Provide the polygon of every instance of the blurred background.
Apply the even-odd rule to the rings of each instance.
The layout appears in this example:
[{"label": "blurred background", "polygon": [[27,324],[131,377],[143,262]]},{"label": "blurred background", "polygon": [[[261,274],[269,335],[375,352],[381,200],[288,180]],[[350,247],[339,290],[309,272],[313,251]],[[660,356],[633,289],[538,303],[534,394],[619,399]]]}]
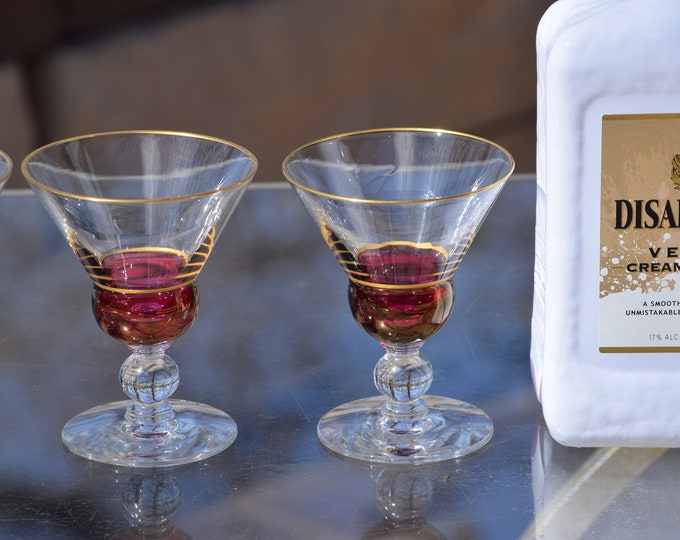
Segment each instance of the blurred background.
[{"label": "blurred background", "polygon": [[340,132],[367,128],[406,126],[435,127],[464,131],[494,140],[508,148],[517,160],[517,172],[534,172],[535,137],[535,32],[539,19],[553,0],[119,0],[110,3],[86,0],[6,0],[0,4],[4,29],[0,33],[0,147],[11,155],[16,167],[8,187],[26,187],[18,167],[27,152],[52,140],[93,132],[123,129],[161,129],[189,131],[225,138],[243,145],[255,153],[260,161],[258,181],[281,181],[280,163],[290,150],[310,140]]}]

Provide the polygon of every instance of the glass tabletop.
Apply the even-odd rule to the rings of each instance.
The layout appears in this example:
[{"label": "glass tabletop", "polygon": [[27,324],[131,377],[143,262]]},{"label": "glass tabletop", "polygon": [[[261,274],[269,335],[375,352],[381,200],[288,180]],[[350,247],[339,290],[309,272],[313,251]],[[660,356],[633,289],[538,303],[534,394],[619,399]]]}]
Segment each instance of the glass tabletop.
[{"label": "glass tabletop", "polygon": [[[183,377],[175,397],[203,402],[228,412],[238,422],[239,436],[231,448],[203,462],[167,469],[138,470],[101,465],[76,458],[61,446],[62,425],[77,412],[104,402],[123,399],[117,377],[125,349],[98,330],[90,309],[91,282],[34,196],[26,191],[8,190],[0,196],[0,244],[2,248],[0,330],[0,538],[137,538],[164,530],[167,538],[206,538],[281,539],[428,538],[474,539],[557,538],[580,516],[584,538],[611,538],[602,532],[624,512],[629,524],[624,534],[643,531],[649,518],[677,527],[680,521],[672,508],[679,491],[668,472],[680,456],[676,451],[563,448],[553,442],[543,427],[531,381],[529,355],[532,292],[535,183],[533,177],[516,176],[508,183],[455,277],[457,300],[448,326],[426,344],[425,353],[436,371],[430,394],[449,396],[471,402],[485,410],[495,423],[495,436],[485,449],[464,459],[435,465],[393,468],[349,461],[323,450],[316,437],[316,423],[324,412],[344,402],[376,394],[370,375],[381,348],[356,325],[347,306],[347,280],[293,191],[283,184],[255,184],[243,197],[199,279],[201,302],[197,323],[170,349]],[[614,473],[624,466],[628,476]]]}]

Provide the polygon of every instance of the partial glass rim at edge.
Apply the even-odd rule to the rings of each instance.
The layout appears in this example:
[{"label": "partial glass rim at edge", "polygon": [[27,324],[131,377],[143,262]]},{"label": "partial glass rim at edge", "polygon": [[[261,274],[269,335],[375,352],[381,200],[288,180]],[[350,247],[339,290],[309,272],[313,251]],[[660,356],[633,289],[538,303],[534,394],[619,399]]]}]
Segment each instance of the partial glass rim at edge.
[{"label": "partial glass rim at edge", "polygon": [[4,161],[7,165],[7,171],[5,175],[0,177],[0,190],[8,180],[12,173],[13,167],[13,161],[6,152],[0,150],[0,161]]},{"label": "partial glass rim at edge", "polygon": [[[380,128],[351,131],[328,136],[305,143],[292,151],[287,155],[282,164],[282,171],[284,176],[293,186],[309,193],[331,199],[363,204],[380,204],[385,205],[418,204],[458,199],[488,190],[506,181],[514,171],[515,161],[510,152],[500,145],[488,139],[467,133],[445,129],[416,127],[398,127],[394,128]],[[488,145],[500,151],[508,160],[509,168],[507,173],[490,184],[479,189],[453,195],[420,199],[389,200],[383,199],[366,199],[339,195],[311,188],[298,182],[290,176],[287,169],[294,156],[304,150],[326,142],[366,134],[387,133],[401,133],[399,132],[430,133],[439,133],[477,141]]]},{"label": "partial glass rim at edge", "polygon": [[[39,147],[28,154],[21,163],[21,172],[29,183],[44,191],[57,195],[74,199],[108,203],[133,204],[155,202],[167,202],[200,198],[231,190],[248,182],[254,177],[258,167],[258,161],[254,154],[246,148],[236,143],[227,140],[212,136],[189,132],[166,130],[121,130],[90,133],[57,140]],[[34,178],[28,171],[28,164],[41,152],[72,142],[101,137],[124,135],[138,135],[153,135],[172,136],[212,141],[241,151],[251,163],[250,171],[239,180],[219,189],[215,189],[210,191],[175,197],[147,199],[128,199],[111,197],[111,198],[86,195],[80,195],[50,187]]]}]

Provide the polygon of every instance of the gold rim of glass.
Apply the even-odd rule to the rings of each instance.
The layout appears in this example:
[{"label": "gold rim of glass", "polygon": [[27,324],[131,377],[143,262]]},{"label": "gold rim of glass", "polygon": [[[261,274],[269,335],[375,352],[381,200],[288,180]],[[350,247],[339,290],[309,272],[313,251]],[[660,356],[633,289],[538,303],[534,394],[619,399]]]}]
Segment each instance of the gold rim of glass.
[{"label": "gold rim of glass", "polygon": [[[256,174],[258,162],[254,154],[243,146],[221,138],[189,132],[166,130],[120,130],[118,131],[109,131],[86,134],[63,139],[52,142],[35,149],[24,158],[21,164],[21,171],[28,182],[47,192],[74,199],[108,203],[129,204],[134,204],[154,202],[166,202],[199,198],[208,196],[233,189],[248,181]],[[241,151],[251,162],[251,168],[241,179],[222,188],[210,191],[175,197],[148,199],[129,199],[100,197],[76,194],[53,188],[36,180],[28,171],[27,165],[35,156],[44,151],[70,142],[100,137],[116,135],[132,135],[139,134],[178,136],[189,138],[200,139],[219,143]]]},{"label": "gold rim of glass", "polygon": [[13,168],[13,164],[12,160],[6,152],[0,150],[0,160],[4,161],[8,164],[8,169],[5,175],[0,178],[0,189],[8,180],[11,175]]},{"label": "gold rim of glass", "polygon": [[[515,166],[515,161],[512,155],[502,146],[490,140],[474,135],[462,132],[436,128],[406,127],[398,127],[396,128],[379,128],[351,131],[328,136],[305,143],[288,154],[282,163],[282,170],[285,177],[292,185],[307,192],[330,199],[346,201],[357,203],[370,204],[396,205],[403,204],[419,204],[436,201],[443,201],[461,198],[490,189],[506,180],[513,173]],[[509,169],[507,173],[490,184],[478,189],[458,194],[424,199],[387,200],[379,199],[365,199],[342,196],[311,188],[299,183],[290,176],[287,171],[287,166],[293,159],[295,155],[310,147],[330,141],[364,134],[379,133],[395,133],[397,132],[438,133],[460,137],[478,141],[497,149],[508,159]]]}]

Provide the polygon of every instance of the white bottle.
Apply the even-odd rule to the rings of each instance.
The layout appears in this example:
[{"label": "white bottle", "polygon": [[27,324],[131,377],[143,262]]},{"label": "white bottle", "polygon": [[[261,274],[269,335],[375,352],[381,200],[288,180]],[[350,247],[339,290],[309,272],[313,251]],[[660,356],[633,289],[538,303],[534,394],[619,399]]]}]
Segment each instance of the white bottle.
[{"label": "white bottle", "polygon": [[538,98],[536,266],[531,361],[535,386],[550,433],[560,443],[573,446],[680,446],[680,189],[680,125],[680,0],[558,0],[545,13],[537,33]]}]

